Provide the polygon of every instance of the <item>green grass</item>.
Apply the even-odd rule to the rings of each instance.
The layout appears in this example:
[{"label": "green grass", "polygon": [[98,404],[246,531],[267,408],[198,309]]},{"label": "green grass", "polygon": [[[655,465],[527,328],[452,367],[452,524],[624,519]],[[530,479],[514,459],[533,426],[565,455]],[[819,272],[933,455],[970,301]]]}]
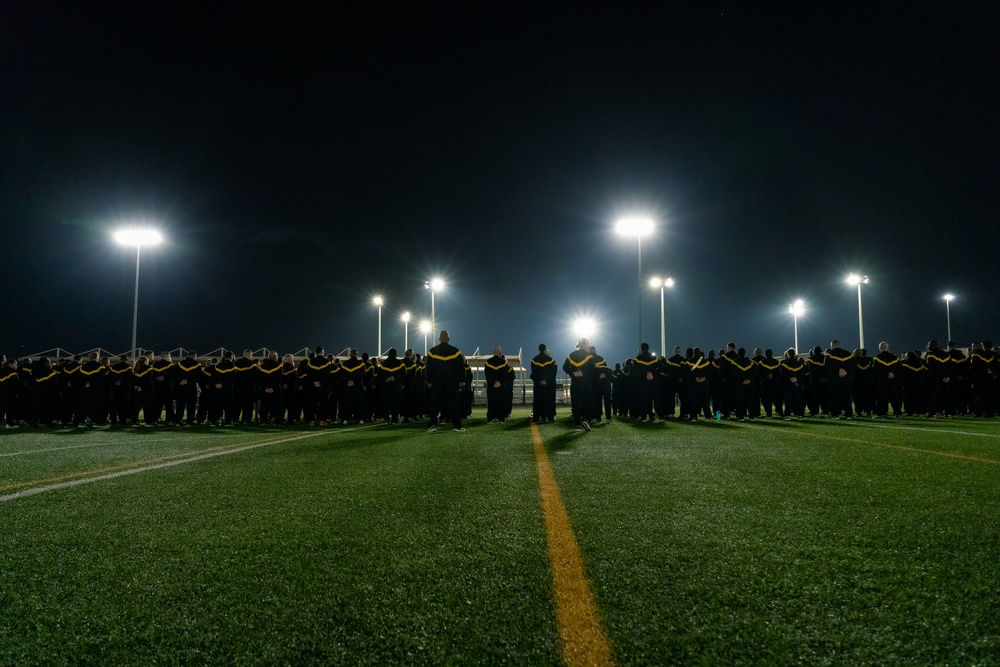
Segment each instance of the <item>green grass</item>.
[{"label": "green grass", "polygon": [[[533,449],[523,414],[504,425],[485,425],[479,410],[467,433],[425,433],[422,427],[308,430],[192,429],[0,433],[0,496],[88,471],[106,471],[167,461],[201,450],[232,448],[318,432],[314,437],[0,502],[0,664],[557,664],[561,663]],[[1000,421],[809,422],[605,424],[580,435],[563,423],[541,427],[617,662],[621,664],[1000,664],[1000,519]]]}]

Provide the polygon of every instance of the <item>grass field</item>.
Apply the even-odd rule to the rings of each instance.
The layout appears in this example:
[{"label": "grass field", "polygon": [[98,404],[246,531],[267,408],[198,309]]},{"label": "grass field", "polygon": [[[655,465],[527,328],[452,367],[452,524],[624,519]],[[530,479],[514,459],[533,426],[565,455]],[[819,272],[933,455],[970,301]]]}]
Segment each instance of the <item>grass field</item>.
[{"label": "grass field", "polygon": [[[525,412],[503,425],[486,425],[479,409],[464,433],[426,433],[421,425],[285,429],[20,430],[0,433],[0,665],[229,664],[598,664],[602,641],[615,664],[875,664],[1000,665],[1000,420],[899,421],[609,424],[578,434],[565,422],[531,428]],[[574,617],[590,624],[590,634],[573,631]]]}]

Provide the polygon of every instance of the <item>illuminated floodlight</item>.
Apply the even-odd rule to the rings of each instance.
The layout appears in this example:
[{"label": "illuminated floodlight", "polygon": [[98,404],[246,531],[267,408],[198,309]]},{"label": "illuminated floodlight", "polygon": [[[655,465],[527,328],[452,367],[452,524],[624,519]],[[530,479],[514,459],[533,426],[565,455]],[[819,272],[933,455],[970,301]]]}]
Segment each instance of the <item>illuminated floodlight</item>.
[{"label": "illuminated floodlight", "polygon": [[655,223],[653,219],[645,216],[631,216],[619,218],[615,224],[615,229],[616,233],[622,236],[639,237],[647,236],[653,233],[655,229]]},{"label": "illuminated floodlight", "polygon": [[591,339],[596,332],[596,323],[592,318],[586,317],[579,317],[574,320],[572,324],[572,329],[575,337],[578,338],[585,337]]},{"label": "illuminated floodlight", "polygon": [[789,307],[789,312],[795,317],[801,317],[804,313],[804,301],[801,299],[796,299]]},{"label": "illuminated floodlight", "polygon": [[673,278],[668,278],[662,279],[658,277],[651,278],[649,283],[651,288],[657,289],[668,288],[672,288],[675,284]]},{"label": "illuminated floodlight", "polygon": [[411,318],[411,314],[408,311],[403,313],[402,312],[401,319],[403,322],[409,322]]},{"label": "illuminated floodlight", "polygon": [[419,330],[424,333],[428,333],[431,329],[431,323],[427,320],[422,320],[419,324]]},{"label": "illuminated floodlight", "polygon": [[380,296],[375,296],[373,299],[373,304],[380,307],[384,304],[384,299]]},{"label": "illuminated floodlight", "polygon": [[137,228],[124,228],[114,232],[113,237],[116,243],[123,246],[136,247],[156,245],[163,242],[162,234],[157,230],[150,228]]},{"label": "illuminated floodlight", "polygon": [[860,284],[869,284],[869,277],[851,273],[846,277],[846,283],[852,286],[857,286]]},{"label": "illuminated floodlight", "polygon": [[443,279],[436,277],[430,280],[425,282],[425,289],[429,289],[433,292],[441,291],[445,285]]},{"label": "illuminated floodlight", "polygon": [[949,293],[950,294],[945,294],[943,297],[946,302],[949,302],[955,298],[954,295]]}]

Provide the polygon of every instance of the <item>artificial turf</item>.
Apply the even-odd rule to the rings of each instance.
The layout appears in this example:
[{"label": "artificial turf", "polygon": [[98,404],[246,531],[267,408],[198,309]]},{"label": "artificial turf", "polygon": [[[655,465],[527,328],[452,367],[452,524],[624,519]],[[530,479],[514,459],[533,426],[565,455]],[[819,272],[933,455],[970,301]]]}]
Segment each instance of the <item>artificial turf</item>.
[{"label": "artificial turf", "polygon": [[[525,412],[502,425],[486,425],[478,411],[465,433],[426,433],[422,426],[314,430],[154,429],[119,431],[19,431],[0,434],[0,496],[61,481],[179,461],[207,451],[225,455],[0,502],[0,664],[559,664],[561,659],[535,461]],[[1000,541],[1000,421],[902,422],[605,423],[584,434],[564,422],[540,427],[616,660],[619,664],[1000,664],[1000,566],[995,554]]]}]

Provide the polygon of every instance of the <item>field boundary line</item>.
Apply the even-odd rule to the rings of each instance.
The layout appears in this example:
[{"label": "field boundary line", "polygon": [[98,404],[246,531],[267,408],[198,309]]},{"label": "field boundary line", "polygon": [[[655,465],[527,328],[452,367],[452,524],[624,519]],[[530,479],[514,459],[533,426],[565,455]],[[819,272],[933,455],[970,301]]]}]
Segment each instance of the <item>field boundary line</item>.
[{"label": "field boundary line", "polygon": [[885,424],[858,424],[859,427],[872,428],[877,428],[887,430],[906,430],[922,432],[962,435],[977,437],[996,438],[1000,438],[1000,434],[992,433],[980,433],[964,431],[935,429],[928,427],[902,426],[897,426]]},{"label": "field boundary line", "polygon": [[[893,449],[909,452],[969,461],[994,465],[1000,465],[1000,460],[988,459],[953,453],[886,443],[882,443],[856,438],[819,434],[812,431],[807,433],[790,432],[803,437],[812,437]],[[789,430],[767,426],[760,427],[785,434],[790,434]]]},{"label": "field boundary line", "polygon": [[[102,441],[102,442],[44,449],[34,450],[25,450],[18,452],[0,453],[0,458],[41,453],[46,453],[58,451],[65,451],[84,448],[91,448],[105,446],[113,446],[121,443],[117,441]],[[141,444],[150,444],[156,442],[169,442],[170,438],[144,439]],[[206,434],[200,439],[207,439],[212,436]]]},{"label": "field boundary line", "polygon": [[0,496],[0,503],[38,494],[131,475],[243,452],[259,448],[335,433],[340,433],[359,429],[348,429],[341,431],[321,431],[241,446],[237,444],[227,447],[221,447],[158,458],[99,470],[76,473],[51,480],[42,480],[3,487],[0,491],[41,483],[45,484]]},{"label": "field boundary line", "polygon": [[588,665],[614,665],[610,643],[604,630],[590,584],[585,572],[581,553],[566,509],[538,426],[532,423],[531,431],[538,474],[541,500],[554,587],[557,625],[563,659],[568,667]]}]

